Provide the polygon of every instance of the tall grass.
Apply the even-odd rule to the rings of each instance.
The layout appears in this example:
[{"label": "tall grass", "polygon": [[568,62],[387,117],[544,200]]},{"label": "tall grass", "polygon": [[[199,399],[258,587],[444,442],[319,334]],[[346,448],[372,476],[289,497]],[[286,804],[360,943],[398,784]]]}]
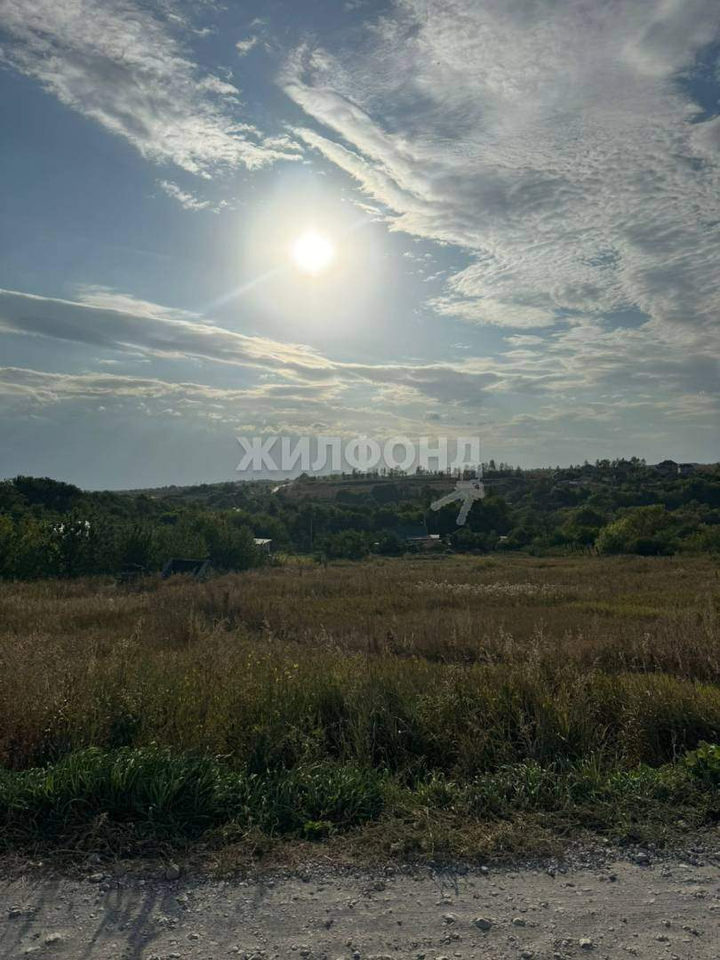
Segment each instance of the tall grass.
[{"label": "tall grass", "polygon": [[382,807],[382,777],[376,772],[343,765],[311,765],[292,771],[263,776],[233,771],[212,757],[180,756],[155,747],[104,751],[94,748],[75,752],[50,767],[0,775],[0,820],[10,844],[14,838],[51,839],[102,819],[120,825],[139,825],[146,838],[161,839],[194,838],[214,826],[238,823],[244,829],[257,828],[269,834],[297,833],[313,837],[376,818]]},{"label": "tall grass", "polygon": [[[269,832],[322,835],[402,808],[409,798],[451,796],[467,816],[502,815],[510,809],[562,807],[585,796],[602,805],[639,771],[674,763],[701,741],[720,741],[717,574],[708,560],[587,560],[566,561],[470,560],[395,562],[275,569],[199,583],[147,581],[139,591],[100,581],[0,585],[0,813],[15,830],[22,815],[43,834],[98,816],[143,823],[155,833],[193,835],[218,824],[239,823]],[[422,589],[426,583],[472,585],[474,589]]]}]

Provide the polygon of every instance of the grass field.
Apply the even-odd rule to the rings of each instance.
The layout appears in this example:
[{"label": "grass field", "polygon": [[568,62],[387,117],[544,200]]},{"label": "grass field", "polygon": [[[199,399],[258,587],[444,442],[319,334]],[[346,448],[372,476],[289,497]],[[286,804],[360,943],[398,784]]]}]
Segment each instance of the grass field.
[{"label": "grass field", "polygon": [[333,850],[361,850],[395,856],[481,856],[542,846],[587,828],[621,839],[662,839],[720,818],[714,762],[688,763],[685,755],[703,741],[720,742],[720,581],[716,562],[706,558],[463,558],[384,560],[327,566],[292,564],[202,582],[149,580],[134,588],[99,580],[0,584],[0,840],[7,850],[42,846],[139,852],[201,841],[215,849],[266,850],[280,841],[323,841]]}]

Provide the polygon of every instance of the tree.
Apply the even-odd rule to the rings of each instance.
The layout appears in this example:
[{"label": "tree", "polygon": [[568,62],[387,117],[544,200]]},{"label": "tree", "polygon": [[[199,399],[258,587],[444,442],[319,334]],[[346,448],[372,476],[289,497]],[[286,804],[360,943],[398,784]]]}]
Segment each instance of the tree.
[{"label": "tree", "polygon": [[108,518],[100,515],[88,515],[74,511],[52,526],[51,540],[53,544],[57,567],[54,572],[63,577],[73,577],[108,572],[113,569],[116,563],[114,530]]},{"label": "tree", "polygon": [[28,504],[46,509],[56,513],[65,513],[78,506],[84,497],[83,491],[74,485],[54,480],[50,478],[38,478],[23,476],[17,476],[13,482],[16,491],[25,499]]},{"label": "tree", "polygon": [[157,539],[153,526],[136,522],[135,524],[126,525],[119,530],[117,540],[117,562],[119,567],[132,566],[138,566],[149,569],[156,565]]},{"label": "tree", "polygon": [[405,549],[405,542],[393,531],[387,531],[380,538],[377,549],[379,554],[389,556],[396,556],[402,554]]},{"label": "tree", "polygon": [[369,546],[368,537],[360,531],[346,530],[339,533],[324,535],[318,539],[317,546],[331,559],[343,559],[360,560],[369,553]]},{"label": "tree", "polygon": [[195,523],[195,533],[203,536],[204,549],[201,553],[189,554],[196,557],[209,556],[216,568],[227,570],[244,570],[261,564],[262,557],[254,542],[252,531],[247,527],[238,525],[233,522],[234,518],[226,513],[204,513]]},{"label": "tree", "polygon": [[620,518],[604,527],[599,534],[597,545],[600,552],[606,554],[633,553],[643,555],[666,555],[674,552],[673,534],[674,530],[674,521],[672,515],[661,504],[627,509]]},{"label": "tree", "polygon": [[587,506],[582,506],[571,511],[566,521],[562,526],[560,532],[565,541],[585,546],[594,544],[605,521],[605,517],[597,510]]},{"label": "tree", "polygon": [[451,536],[451,542],[453,547],[459,550],[476,551],[487,552],[495,547],[498,538],[493,534],[474,532],[466,527],[462,527],[457,529]]}]

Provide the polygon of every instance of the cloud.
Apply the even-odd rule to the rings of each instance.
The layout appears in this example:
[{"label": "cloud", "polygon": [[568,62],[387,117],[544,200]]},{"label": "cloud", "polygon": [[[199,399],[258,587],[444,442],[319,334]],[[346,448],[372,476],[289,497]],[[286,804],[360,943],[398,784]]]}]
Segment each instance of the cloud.
[{"label": "cloud", "polygon": [[172,163],[193,174],[209,177],[218,169],[244,166],[252,170],[277,160],[298,158],[297,148],[286,138],[266,138],[254,125],[236,119],[241,107],[239,91],[230,83],[198,67],[172,31],[187,29],[187,22],[176,14],[153,13],[147,4],[128,0],[0,0],[0,22],[10,41],[3,49],[4,60],[22,73],[33,78],[61,102],[130,142],[145,157],[157,163]]},{"label": "cloud", "polygon": [[68,301],[0,289],[0,330],[61,340],[114,350],[134,350],[160,357],[190,357],[243,366],[276,369],[304,378],[327,379],[332,375],[332,365],[307,347],[244,335],[215,325],[190,312],[172,310],[99,287],[82,288],[80,301]]},{"label": "cloud", "polygon": [[[63,421],[62,410],[71,409],[74,417],[96,418],[99,411],[124,419],[131,431],[139,427],[137,417],[159,419],[181,417],[190,429],[193,422],[202,422],[207,426],[223,426],[246,435],[316,435],[352,437],[368,433],[368,408],[366,404],[340,399],[344,389],[337,381],[320,384],[262,383],[243,389],[232,389],[191,382],[171,382],[158,378],[99,373],[68,374],[14,367],[0,367],[0,422],[17,424],[28,417],[48,422]],[[383,404],[373,412],[373,435],[382,438],[402,434],[419,436],[428,422],[438,422],[439,416],[426,413],[424,408],[414,411],[409,408],[405,406]],[[452,437],[454,429],[451,418],[444,432]]]},{"label": "cloud", "polygon": [[80,287],[77,302],[0,289],[0,331],[84,344],[91,347],[155,357],[203,359],[246,368],[281,378],[283,382],[264,386],[263,395],[267,397],[300,396],[304,385],[306,396],[329,388],[362,389],[378,386],[409,404],[423,397],[461,406],[482,404],[488,387],[497,383],[499,378],[489,362],[470,360],[459,363],[418,364],[414,363],[366,364],[334,361],[303,345],[244,335],[219,326],[191,312],[168,308],[99,286]]},{"label": "cloud", "polygon": [[[171,382],[157,378],[98,373],[67,374],[12,367],[0,367],[0,423],[5,431],[22,430],[25,422],[56,424],[59,431],[77,429],[77,423],[82,421],[92,433],[102,428],[102,424],[112,422],[122,436],[124,444],[144,444],[147,440],[146,431],[170,419],[177,421],[186,438],[197,438],[198,427],[205,434],[220,429],[228,447],[233,445],[233,432],[248,435],[277,433],[283,430],[291,435],[310,431],[310,424],[320,417],[361,420],[359,414],[337,402],[337,385],[330,383],[314,385],[262,383],[243,389],[225,388],[193,382]],[[340,427],[337,419],[332,424]]]},{"label": "cloud", "polygon": [[612,389],[617,397],[635,397],[638,390],[650,390],[659,404],[666,395],[708,392],[717,396],[720,379],[720,339],[714,330],[701,327],[685,327],[659,326],[649,322],[637,328],[616,328],[608,330],[593,320],[584,320],[572,328],[559,333],[542,346],[545,363],[556,363],[563,372],[555,387],[559,390],[574,386],[585,391],[593,389]]},{"label": "cloud", "polygon": [[488,369],[476,369],[472,363],[453,364],[443,363],[420,365],[400,364],[387,364],[377,365],[344,363],[336,365],[338,371],[387,388],[387,396],[408,400],[422,396],[447,403],[465,406],[477,406],[486,401],[486,389],[500,380],[498,374]]},{"label": "cloud", "polygon": [[264,400],[274,401],[278,397],[304,404],[313,400],[317,402],[328,400],[336,390],[332,384],[322,387],[297,384],[263,384],[245,389],[230,389],[189,382],[171,382],[154,378],[144,378],[111,374],[66,374],[3,366],[0,370],[0,394],[31,398],[41,404],[51,404],[65,400],[111,398],[159,399],[201,404],[228,405],[251,400],[254,404]]},{"label": "cloud", "polygon": [[235,44],[239,56],[242,57],[246,56],[258,43],[258,38],[256,35],[252,35],[240,41]]},{"label": "cloud", "polygon": [[178,202],[184,209],[193,211],[208,210],[214,213],[218,213],[223,207],[227,206],[226,201],[221,201],[216,204],[209,200],[201,200],[189,191],[182,190],[177,184],[172,181],[164,180],[159,180],[158,185],[165,194]]},{"label": "cloud", "polygon": [[429,301],[431,306],[440,314],[457,318],[470,323],[521,328],[540,328],[554,325],[558,320],[551,312],[526,304],[507,302],[503,303],[492,299],[479,297],[467,298],[448,296],[442,296]]},{"label": "cloud", "polygon": [[710,155],[711,159],[716,159],[720,153],[720,115],[704,122],[696,124],[693,133],[693,142],[699,153],[706,153]]},{"label": "cloud", "polygon": [[[629,408],[639,413],[643,395],[652,396],[656,418],[691,423],[718,407],[707,399],[716,396],[720,373],[720,343],[697,329],[690,334],[655,330],[647,323],[636,328],[607,330],[592,318],[576,319],[572,327],[557,327],[543,336],[514,334],[507,338],[508,349],[498,357],[467,357],[455,362],[355,363],[330,359],[304,345],[247,336],[222,327],[191,312],[168,308],[99,286],[85,286],[75,302],[0,290],[0,330],[116,351],[120,357],[203,359],[248,370],[256,382],[240,389],[183,383],[113,373],[53,374],[5,369],[0,380],[0,393],[48,408],[55,403],[114,399],[166,405],[159,409],[193,408],[200,416],[234,424],[240,415],[268,432],[309,430],[320,414],[339,436],[372,430],[379,437],[408,431],[418,435],[441,414],[445,435],[478,433],[477,417],[482,414],[487,442],[509,437],[502,424],[530,397],[533,417],[542,415],[540,404],[550,405],[555,419],[575,423],[580,410],[587,411],[585,419],[600,419],[596,411],[612,407],[615,421]],[[523,421],[512,420],[515,440]],[[645,407],[645,424],[653,420]]]},{"label": "cloud", "polygon": [[720,8],[714,0],[622,0],[616,3],[537,4],[534,0],[449,0],[441,4],[420,0],[397,0],[391,10],[370,24],[363,45],[331,51],[303,46],[290,57],[281,81],[286,92],[320,127],[300,126],[294,134],[353,177],[365,193],[382,206],[391,229],[460,246],[473,256],[469,266],[449,279],[446,293],[431,302],[440,314],[475,323],[527,328],[563,323],[577,314],[604,317],[632,306],[645,313],[655,326],[714,328],[720,313],[720,290],[707,280],[717,273],[720,244],[720,157],[717,118],[696,124],[699,108],[688,95],[696,56],[704,46],[720,36]]}]

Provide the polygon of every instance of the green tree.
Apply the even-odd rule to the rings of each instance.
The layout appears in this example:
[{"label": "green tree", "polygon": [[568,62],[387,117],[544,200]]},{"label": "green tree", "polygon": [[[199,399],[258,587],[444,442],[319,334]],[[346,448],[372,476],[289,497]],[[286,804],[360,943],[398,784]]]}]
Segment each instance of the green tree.
[{"label": "green tree", "polygon": [[254,542],[254,538],[251,531],[246,527],[234,525],[227,517],[220,517],[207,527],[206,534],[206,541],[210,557],[215,567],[225,570],[243,570],[258,566],[262,563],[262,556]]},{"label": "green tree", "polygon": [[599,534],[597,545],[601,553],[609,554],[630,553],[645,555],[661,555],[674,553],[673,537],[674,525],[672,514],[662,505],[653,505],[627,509],[620,518],[604,527]]},{"label": "green tree", "polygon": [[595,542],[605,522],[605,517],[597,510],[586,505],[571,511],[567,519],[560,530],[563,539],[567,542],[583,545],[591,545]]},{"label": "green tree", "polygon": [[118,533],[117,542],[117,563],[119,567],[130,566],[139,566],[150,569],[158,565],[159,560],[157,556],[157,540],[154,527],[146,523],[134,523],[122,527]]},{"label": "green tree", "polygon": [[387,556],[396,556],[402,554],[405,549],[405,542],[393,531],[386,531],[379,540],[377,550],[379,554]]},{"label": "green tree", "polygon": [[369,543],[368,538],[363,532],[352,530],[345,530],[338,533],[324,535],[318,539],[317,546],[331,559],[343,559],[360,560],[369,553]]}]

